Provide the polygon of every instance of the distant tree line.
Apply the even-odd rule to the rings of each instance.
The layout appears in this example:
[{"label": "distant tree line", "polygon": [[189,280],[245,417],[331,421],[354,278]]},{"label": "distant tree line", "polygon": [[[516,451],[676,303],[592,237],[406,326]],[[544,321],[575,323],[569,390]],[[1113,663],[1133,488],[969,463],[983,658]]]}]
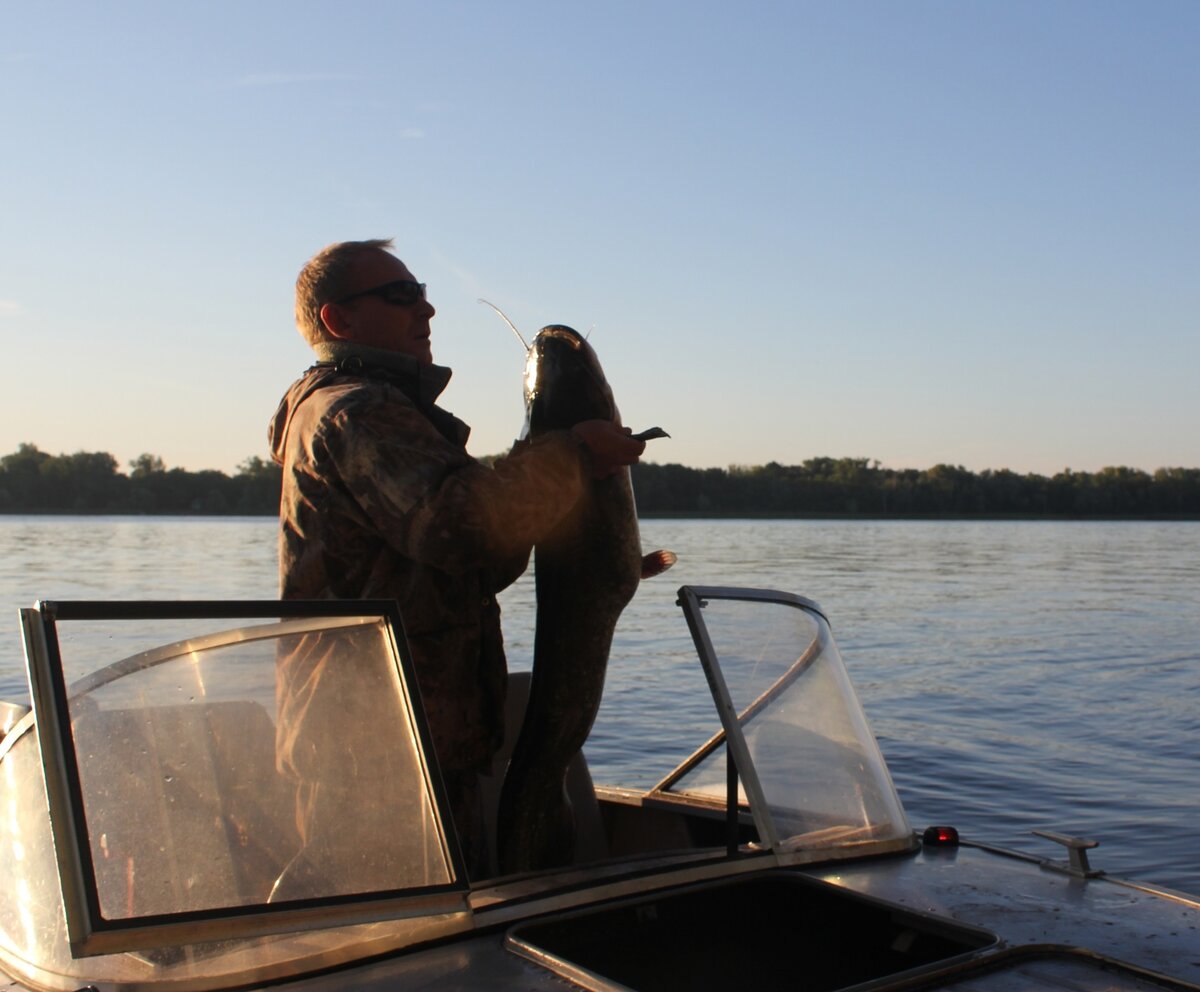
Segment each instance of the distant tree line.
[{"label": "distant tree line", "polygon": [[214,470],[190,471],[179,468],[167,469],[159,456],[144,453],[130,463],[128,473],[120,472],[118,462],[111,454],[98,452],[51,455],[30,444],[20,444],[18,451],[0,458],[0,513],[75,513],[205,515],[253,515],[278,513],[282,470],[275,464],[254,456],[244,461],[233,476]]},{"label": "distant tree line", "polygon": [[817,457],[790,467],[773,462],[764,466],[698,469],[675,465],[638,464],[632,470],[639,511],[644,516],[814,517],[837,516],[896,517],[1200,517],[1200,469],[1162,468],[1152,473],[1125,467],[1108,467],[1094,473],[1065,470],[1050,477],[1034,474],[1018,474],[1005,469],[975,473],[958,466],[939,464],[925,470],[884,468],[870,459]]},{"label": "distant tree line", "polygon": [[[772,462],[764,466],[703,469],[647,463],[634,466],[632,477],[641,516],[722,517],[1115,517],[1200,518],[1200,469],[1162,468],[1152,473],[1124,467],[1108,467],[1094,473],[1065,470],[1051,477],[1000,470],[973,473],[961,467],[939,464],[925,470],[884,468],[869,459],[819,457],[791,467]],[[160,457],[145,453],[129,463],[129,472],[121,472],[116,458],[106,453],[47,454],[31,444],[21,444],[18,451],[0,458],[0,513],[79,513],[205,515],[276,515],[282,476],[278,466],[255,456],[244,461],[233,476],[214,470],[167,469]]]}]

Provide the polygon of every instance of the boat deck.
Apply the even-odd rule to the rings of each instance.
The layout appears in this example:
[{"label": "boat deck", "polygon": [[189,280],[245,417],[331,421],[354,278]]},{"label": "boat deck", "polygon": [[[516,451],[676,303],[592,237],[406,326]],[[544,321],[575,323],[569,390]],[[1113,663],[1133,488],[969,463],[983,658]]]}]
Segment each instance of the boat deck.
[{"label": "boat deck", "polygon": [[[1177,988],[1179,979],[1200,987],[1200,899],[1179,893],[1163,899],[1163,892],[1108,878],[1081,879],[1037,864],[966,845],[956,848],[925,848],[914,856],[849,863],[808,871],[812,876],[882,900],[991,930],[1004,944],[984,957],[1010,958],[1010,968],[947,985],[955,989],[1064,988]],[[1072,986],[1065,975],[1093,973],[1101,959],[1117,961],[1160,977],[1157,984],[1142,985],[1133,974],[1110,970],[1102,984],[1094,978]]]},{"label": "boat deck", "polygon": [[[1200,901],[1181,895],[1166,899],[1132,885],[1102,877],[1084,880],[1046,869],[1038,864],[965,845],[957,849],[927,849],[910,856],[895,856],[800,870],[802,874],[922,914],[929,914],[993,932],[1001,943],[938,966],[869,983],[871,989],[945,988],[961,992],[1031,992],[1038,990],[1103,989],[1111,992],[1200,989]],[[423,988],[476,992],[506,988],[563,992],[563,976],[513,953],[506,945],[506,928],[498,927],[471,938],[413,951],[296,982],[308,992],[354,989]],[[794,988],[799,979],[807,989],[835,988],[814,980],[811,961],[803,954],[790,954],[786,969],[772,969],[749,953],[742,964],[746,985],[757,990]],[[662,977],[636,987],[643,992],[681,987],[696,988],[686,960],[680,960],[680,985]],[[629,987],[585,974],[573,976],[586,988],[621,989]],[[853,934],[836,951],[851,957],[856,952]]]}]

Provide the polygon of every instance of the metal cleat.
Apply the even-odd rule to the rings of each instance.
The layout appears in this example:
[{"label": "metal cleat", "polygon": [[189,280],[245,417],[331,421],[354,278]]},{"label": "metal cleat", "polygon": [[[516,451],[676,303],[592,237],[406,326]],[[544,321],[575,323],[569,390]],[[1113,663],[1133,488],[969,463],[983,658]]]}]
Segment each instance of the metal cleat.
[{"label": "metal cleat", "polygon": [[1049,870],[1058,871],[1080,878],[1096,878],[1105,873],[1101,870],[1091,868],[1086,851],[1099,846],[1099,841],[1066,835],[1050,831],[1035,830],[1031,833],[1065,846],[1069,852],[1069,864],[1050,860],[1043,860],[1040,865]]}]

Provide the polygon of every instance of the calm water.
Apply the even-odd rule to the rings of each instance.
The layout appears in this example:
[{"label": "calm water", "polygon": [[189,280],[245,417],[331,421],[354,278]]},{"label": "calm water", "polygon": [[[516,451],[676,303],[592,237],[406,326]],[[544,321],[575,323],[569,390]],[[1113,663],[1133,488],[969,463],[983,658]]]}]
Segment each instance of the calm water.
[{"label": "calm water", "polygon": [[[587,749],[597,781],[650,786],[688,753],[717,721],[674,597],[681,583],[769,586],[805,594],[823,605],[914,825],[953,823],[970,836],[1051,856],[1051,846],[1027,835],[1036,827],[1082,834],[1102,841],[1091,860],[1098,868],[1200,893],[1200,523],[646,521],[643,545],[672,548],[681,559],[671,573],[645,583],[617,629],[605,701]],[[276,594],[274,522],[268,519],[0,518],[0,604],[10,618],[0,634],[0,698],[27,698],[15,610],[40,598],[272,598]],[[511,667],[528,667],[533,628],[533,585],[527,577],[503,596]]]}]

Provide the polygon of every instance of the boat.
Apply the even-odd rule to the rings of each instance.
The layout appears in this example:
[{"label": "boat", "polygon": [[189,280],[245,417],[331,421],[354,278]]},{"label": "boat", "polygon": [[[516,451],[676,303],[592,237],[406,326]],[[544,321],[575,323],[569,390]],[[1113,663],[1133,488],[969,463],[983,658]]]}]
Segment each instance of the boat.
[{"label": "boat", "polygon": [[[846,672],[827,617],[809,598],[772,590],[683,586],[678,600],[712,696],[711,728],[690,756],[649,788],[596,784],[581,753],[566,776],[576,823],[572,858],[553,868],[502,877],[493,865],[471,878],[453,825],[395,603],[378,601],[266,602],[42,602],[21,612],[32,706],[0,706],[0,991],[293,989],[618,990],[798,989],[1107,990],[1200,989],[1200,900],[1185,893],[1111,876],[1088,860],[1096,841],[1046,831],[1044,857],[1009,851],[937,824],[913,830]],[[330,661],[329,677],[310,687],[330,720],[329,748],[298,772],[276,759],[292,728],[278,694],[287,662],[314,650]],[[297,815],[314,787],[335,798],[338,815],[321,824]],[[511,676],[509,746],[520,721],[524,675]],[[491,837],[501,770],[485,791],[484,816]]]}]

